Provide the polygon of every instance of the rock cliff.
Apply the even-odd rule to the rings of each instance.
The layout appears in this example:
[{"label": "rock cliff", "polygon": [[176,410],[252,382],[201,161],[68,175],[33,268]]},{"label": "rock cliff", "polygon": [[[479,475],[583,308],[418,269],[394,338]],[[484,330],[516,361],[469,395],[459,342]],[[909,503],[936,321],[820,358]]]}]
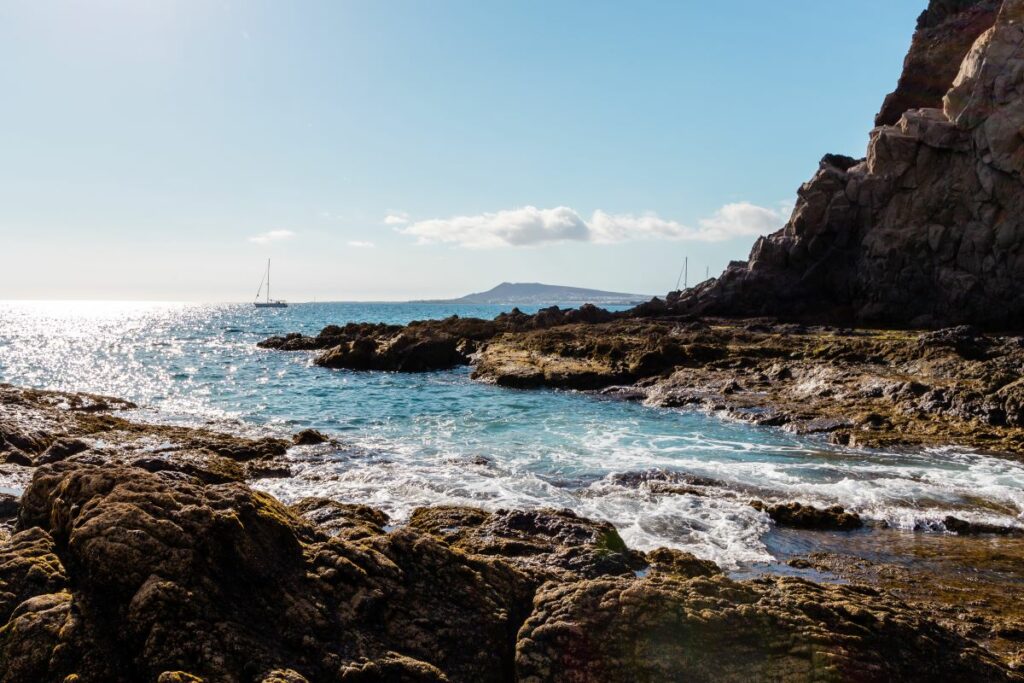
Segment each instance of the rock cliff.
[{"label": "rock cliff", "polygon": [[746,262],[733,262],[721,276],[669,299],[679,311],[734,316],[768,315],[807,320],[923,326],[970,323],[991,328],[1016,329],[1024,325],[1024,96],[1024,0],[933,0],[921,17],[897,90],[886,98],[863,160],[826,154],[815,176],[801,187],[793,214],[782,230],[757,240]]}]

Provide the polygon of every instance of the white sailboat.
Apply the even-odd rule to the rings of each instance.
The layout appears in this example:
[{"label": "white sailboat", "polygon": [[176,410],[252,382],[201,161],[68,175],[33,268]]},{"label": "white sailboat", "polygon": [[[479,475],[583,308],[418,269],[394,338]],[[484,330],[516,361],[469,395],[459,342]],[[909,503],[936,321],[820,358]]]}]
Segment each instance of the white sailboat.
[{"label": "white sailboat", "polygon": [[[258,290],[254,306],[258,308],[284,308],[289,305],[283,300],[272,300],[270,293],[270,259],[268,259],[266,272]],[[266,285],[266,297],[264,301],[260,301],[260,294],[262,294],[264,282]]]}]

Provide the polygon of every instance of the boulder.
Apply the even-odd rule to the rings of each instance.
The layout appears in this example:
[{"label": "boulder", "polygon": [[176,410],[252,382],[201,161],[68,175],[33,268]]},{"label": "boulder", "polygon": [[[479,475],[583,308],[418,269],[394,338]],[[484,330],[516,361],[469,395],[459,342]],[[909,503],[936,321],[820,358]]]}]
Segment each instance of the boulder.
[{"label": "boulder", "polygon": [[820,508],[795,502],[772,505],[767,505],[761,501],[751,501],[751,506],[766,513],[778,526],[812,530],[849,531],[859,529],[864,525],[858,514],[847,511],[840,506],[833,506],[826,508]]},{"label": "boulder", "polygon": [[538,591],[531,615],[520,632],[516,656],[518,680],[529,682],[601,681],[605,683],[644,681],[812,681],[845,680],[866,682],[955,680],[1002,681],[1011,679],[995,660],[963,638],[918,617],[912,609],[865,587],[814,584],[800,579],[775,577],[740,583],[719,575],[686,579],[652,572],[646,579],[604,578],[564,584],[547,584]]},{"label": "boulder", "polygon": [[328,437],[314,429],[305,429],[292,436],[292,443],[296,445],[318,445],[329,441]]}]

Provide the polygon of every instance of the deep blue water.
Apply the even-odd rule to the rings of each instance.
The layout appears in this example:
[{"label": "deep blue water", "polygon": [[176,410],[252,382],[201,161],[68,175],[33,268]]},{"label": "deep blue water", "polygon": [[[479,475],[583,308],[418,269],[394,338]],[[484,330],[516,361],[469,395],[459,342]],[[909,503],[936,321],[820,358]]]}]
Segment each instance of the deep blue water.
[{"label": "deep blue water", "polygon": [[[869,453],[840,450],[775,429],[756,428],[702,413],[658,409],[571,392],[508,390],[471,381],[467,369],[414,375],[330,370],[313,366],[311,353],[283,353],[256,349],[258,339],[291,331],[315,333],[328,323],[379,321],[395,323],[451,315],[494,317],[503,307],[427,304],[319,303],[258,310],[247,304],[218,305],[84,302],[0,302],[0,381],[46,388],[88,391],[125,397],[141,404],[141,419],[213,424],[226,429],[287,434],[309,426],[337,436],[345,446],[334,449],[293,448],[293,478],[261,481],[256,485],[287,500],[314,494],[379,505],[400,521],[415,505],[461,502],[489,507],[563,506],[616,523],[627,542],[641,548],[670,544],[729,565],[771,559],[764,541],[771,528],[765,516],[746,505],[751,495],[824,504],[839,503],[906,529],[932,525],[954,509],[960,516],[1014,523],[1024,509],[1024,467],[1005,461],[951,450],[916,454]],[[661,494],[649,487],[618,485],[613,474],[661,468],[710,477],[722,482],[705,496]]]}]

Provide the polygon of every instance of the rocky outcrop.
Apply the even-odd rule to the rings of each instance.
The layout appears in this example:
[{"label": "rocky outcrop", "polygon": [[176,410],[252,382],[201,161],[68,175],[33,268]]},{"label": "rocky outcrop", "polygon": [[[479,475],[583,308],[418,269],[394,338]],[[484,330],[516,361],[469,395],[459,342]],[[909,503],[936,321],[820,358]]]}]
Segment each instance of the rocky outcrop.
[{"label": "rocky outcrop", "polygon": [[409,520],[409,525],[438,537],[452,547],[475,554],[502,557],[532,578],[537,585],[548,579],[564,580],[609,575],[630,575],[647,564],[642,554],[629,550],[614,527],[609,523],[580,518],[569,510],[501,510],[492,513],[477,509],[460,507],[433,507],[416,509]]},{"label": "rocky outcrop", "polygon": [[1002,0],[943,0],[931,2],[919,17],[910,50],[905,60],[897,88],[886,97],[875,121],[876,126],[895,125],[904,112],[914,109],[942,107],[942,100],[956,76],[962,61],[977,38],[993,24]]},{"label": "rocky outcrop", "polygon": [[887,101],[871,134],[866,159],[858,160],[836,155],[825,155],[815,176],[800,188],[794,214],[783,229],[756,242],[746,262],[733,262],[719,278],[672,297],[675,310],[733,316],[771,315],[796,319],[924,327],[970,323],[990,328],[1019,329],[1024,325],[1024,143],[1019,131],[1024,127],[1024,2],[1004,0],[997,10],[986,0],[933,0],[922,18],[898,89]]},{"label": "rocky outcrop", "polygon": [[957,637],[933,624],[913,618],[874,590],[860,587],[822,586],[791,578],[773,578],[741,583],[719,576],[688,579],[655,574],[643,581],[609,578],[544,587],[535,598],[533,612],[520,632],[517,653],[518,673],[523,681],[597,681],[608,682],[705,680],[724,681],[784,680],[789,681],[840,681],[981,680],[1004,677],[987,662],[949,655]]},{"label": "rocky outcrop", "polygon": [[725,578],[712,564],[671,549],[651,552],[645,577],[629,568],[645,564],[643,555],[627,550],[612,527],[557,511],[488,513],[463,507],[418,510],[410,526],[386,532],[379,511],[315,499],[290,508],[239,483],[209,484],[196,477],[81,461],[76,457],[39,468],[23,496],[17,533],[0,546],[0,669],[10,682],[259,681],[593,681],[752,680],[783,672],[787,680],[931,680],[939,670],[958,680],[1013,681],[1013,673],[975,645],[879,591],[778,579],[738,582]]},{"label": "rocky outcrop", "polygon": [[376,370],[406,372],[421,372],[448,369],[469,363],[471,355],[486,341],[502,333],[547,328],[566,324],[603,322],[631,314],[627,313],[614,314],[587,303],[577,309],[561,309],[556,306],[543,309],[534,314],[526,314],[515,308],[490,320],[453,316],[440,320],[414,321],[404,326],[375,323],[349,323],[343,326],[327,325],[315,338],[296,333],[266,339],[256,345],[261,348],[285,351],[322,350],[314,362],[323,367],[357,370]]},{"label": "rocky outcrop", "polygon": [[[81,681],[152,681],[169,672],[184,672],[205,681],[347,680],[348,670],[361,671],[365,680],[392,680],[366,673],[378,668],[398,678],[432,672],[427,680],[442,680],[441,672],[456,680],[507,680],[511,675],[512,648],[525,586],[510,569],[455,554],[438,542],[410,532],[378,534],[361,542],[324,534],[279,502],[237,483],[207,485],[193,478],[70,461],[40,468],[23,497],[18,533],[11,542],[25,563],[38,552],[57,565],[53,577],[34,582],[36,596],[22,601],[0,632],[0,669],[20,672],[11,681],[61,681],[76,674]],[[465,648],[462,639],[470,632],[479,647]],[[69,586],[61,585],[62,569],[71,573]],[[296,672],[291,680],[280,678],[288,670]],[[35,542],[24,548],[25,535]]]},{"label": "rocky outcrop", "polygon": [[[1010,681],[1022,678],[970,639],[884,592],[849,586],[821,586],[793,579],[728,580],[714,564],[678,550],[658,549],[645,554],[628,548],[612,525],[560,510],[484,510],[462,507],[420,508],[405,525],[392,527],[386,513],[368,506],[312,497],[290,507],[224,473],[224,462],[240,463],[206,449],[180,447],[180,442],[224,444],[227,438],[201,430],[135,424],[111,414],[77,412],[69,407],[72,395],[0,387],[0,416],[19,429],[26,419],[58,431],[40,431],[40,446],[80,439],[90,447],[35,467],[20,499],[13,533],[0,523],[0,679],[6,683],[251,683],[316,683],[322,681],[593,681],[754,680],[783,673],[788,680],[931,680],[939,670],[955,680]],[[87,443],[91,434],[103,434],[103,445]]]},{"label": "rocky outcrop", "polygon": [[988,335],[966,326],[929,332],[858,331],[842,328],[714,319],[687,322],[631,319],[588,325],[574,325],[502,335],[488,342],[475,357],[473,378],[509,387],[550,387],[599,390],[603,395],[668,408],[695,407],[759,425],[784,428],[798,434],[819,434],[836,444],[865,447],[962,445],[1016,456],[1024,444],[1024,342],[1021,337]]},{"label": "rocky outcrop", "polygon": [[863,527],[863,522],[858,514],[847,511],[840,506],[832,506],[824,509],[795,502],[771,505],[767,505],[761,501],[752,501],[750,505],[766,513],[778,526],[812,530],[850,531]]}]

